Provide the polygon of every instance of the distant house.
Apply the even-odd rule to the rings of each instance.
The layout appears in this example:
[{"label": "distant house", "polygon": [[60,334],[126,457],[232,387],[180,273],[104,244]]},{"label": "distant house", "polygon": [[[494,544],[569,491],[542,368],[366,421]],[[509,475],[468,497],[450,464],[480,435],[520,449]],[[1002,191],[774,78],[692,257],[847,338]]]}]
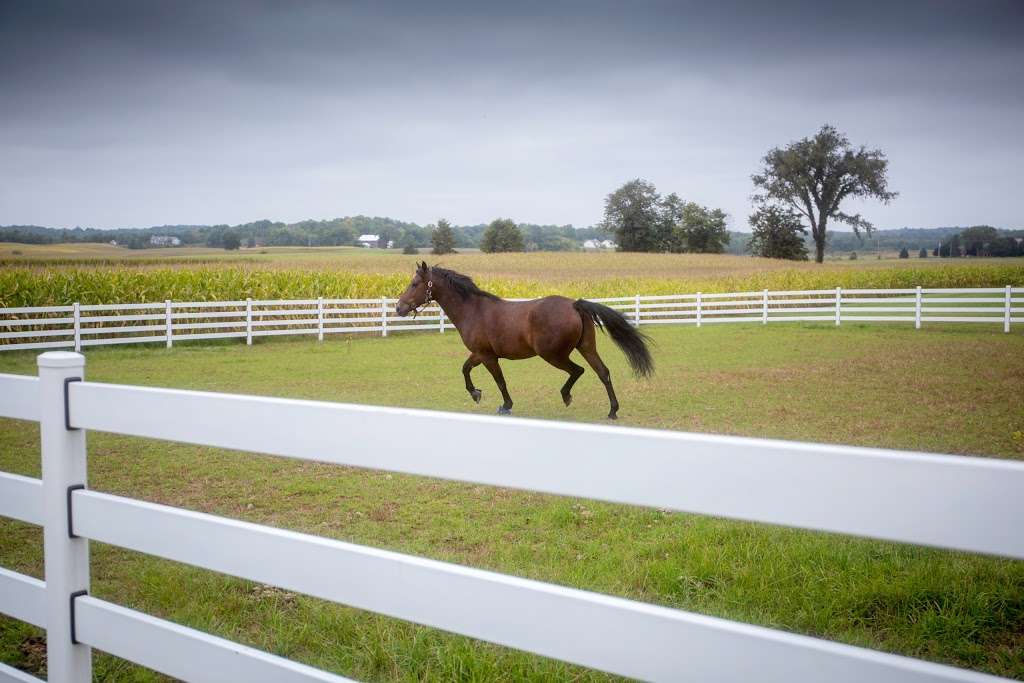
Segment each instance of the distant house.
[{"label": "distant house", "polygon": [[181,241],[178,237],[165,235],[152,235],[150,238],[150,245],[160,247],[172,247],[181,245]]},{"label": "distant house", "polygon": [[609,250],[617,248],[618,245],[611,240],[606,239],[602,240],[591,239],[584,241],[583,246],[584,250]]},{"label": "distant house", "polygon": [[380,236],[375,234],[363,234],[356,240],[360,245],[367,248],[379,248]]}]

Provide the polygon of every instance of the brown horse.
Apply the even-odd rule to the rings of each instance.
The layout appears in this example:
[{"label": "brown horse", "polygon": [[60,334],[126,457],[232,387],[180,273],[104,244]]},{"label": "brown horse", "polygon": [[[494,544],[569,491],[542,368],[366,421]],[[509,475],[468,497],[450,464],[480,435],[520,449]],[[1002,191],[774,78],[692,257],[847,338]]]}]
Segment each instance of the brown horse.
[{"label": "brown horse", "polygon": [[513,405],[498,360],[502,358],[513,360],[529,358],[538,355],[550,364],[568,373],[569,377],[561,389],[561,395],[566,406],[572,402],[571,389],[585,370],[569,358],[573,349],[579,350],[606,388],[610,404],[609,419],[616,419],[619,406],[610,378],[610,373],[597,352],[595,326],[605,329],[624,354],[637,377],[648,377],[653,371],[653,361],[646,344],[647,337],[636,330],[622,314],[606,306],[580,299],[575,301],[565,297],[551,296],[524,302],[511,302],[479,289],[470,278],[459,273],[421,262],[408,288],[399,297],[396,314],[405,316],[435,299],[455,326],[470,354],[463,367],[466,389],[478,404],[481,399],[481,391],[473,386],[470,370],[482,363],[493,377],[505,401],[497,413],[510,414]]}]

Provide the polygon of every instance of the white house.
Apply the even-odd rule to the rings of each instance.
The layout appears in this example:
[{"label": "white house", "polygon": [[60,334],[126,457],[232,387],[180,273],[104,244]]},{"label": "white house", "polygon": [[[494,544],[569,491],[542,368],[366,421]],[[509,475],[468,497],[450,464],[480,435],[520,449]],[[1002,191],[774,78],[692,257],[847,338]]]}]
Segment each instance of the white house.
[{"label": "white house", "polygon": [[364,234],[359,236],[357,242],[362,246],[368,248],[375,248],[379,246],[380,235],[372,234]]},{"label": "white house", "polygon": [[601,240],[592,239],[590,240],[586,240],[583,244],[583,248],[586,250],[609,250],[617,248],[618,245],[609,239]]},{"label": "white house", "polygon": [[181,242],[179,238],[174,236],[160,235],[152,235],[150,239],[150,244],[153,246],[180,246]]}]

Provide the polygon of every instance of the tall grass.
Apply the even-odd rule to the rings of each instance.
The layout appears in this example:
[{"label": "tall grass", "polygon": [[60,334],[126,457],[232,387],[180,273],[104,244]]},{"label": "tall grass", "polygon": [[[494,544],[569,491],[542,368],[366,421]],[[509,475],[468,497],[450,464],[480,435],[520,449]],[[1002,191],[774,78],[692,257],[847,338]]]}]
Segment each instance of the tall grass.
[{"label": "tall grass", "polygon": [[[660,255],[608,255],[602,260],[571,259],[571,254],[554,261],[547,255],[517,255],[511,259],[486,261],[477,256],[463,260],[450,258],[446,264],[476,275],[480,286],[502,297],[528,297],[557,294],[575,297],[602,297],[668,293],[835,288],[971,287],[1024,286],[1024,264],[939,264],[916,267],[792,266],[758,266],[761,260],[743,259],[751,267],[738,267],[733,260],[667,261]],[[375,258],[376,268],[361,263],[273,264],[205,264],[174,267],[86,266],[71,267],[19,265],[0,268],[0,307],[139,302],[171,300],[184,301],[295,298],[363,298],[395,296],[408,284],[413,259]]]}]

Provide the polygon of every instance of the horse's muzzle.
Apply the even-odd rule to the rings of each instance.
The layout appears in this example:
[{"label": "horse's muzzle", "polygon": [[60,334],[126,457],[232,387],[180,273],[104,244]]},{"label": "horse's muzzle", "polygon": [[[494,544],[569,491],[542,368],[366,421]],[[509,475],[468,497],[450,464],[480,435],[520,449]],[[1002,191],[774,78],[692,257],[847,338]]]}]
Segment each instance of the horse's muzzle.
[{"label": "horse's muzzle", "polygon": [[399,317],[405,317],[410,312],[411,308],[400,302],[396,305],[395,312]]}]

